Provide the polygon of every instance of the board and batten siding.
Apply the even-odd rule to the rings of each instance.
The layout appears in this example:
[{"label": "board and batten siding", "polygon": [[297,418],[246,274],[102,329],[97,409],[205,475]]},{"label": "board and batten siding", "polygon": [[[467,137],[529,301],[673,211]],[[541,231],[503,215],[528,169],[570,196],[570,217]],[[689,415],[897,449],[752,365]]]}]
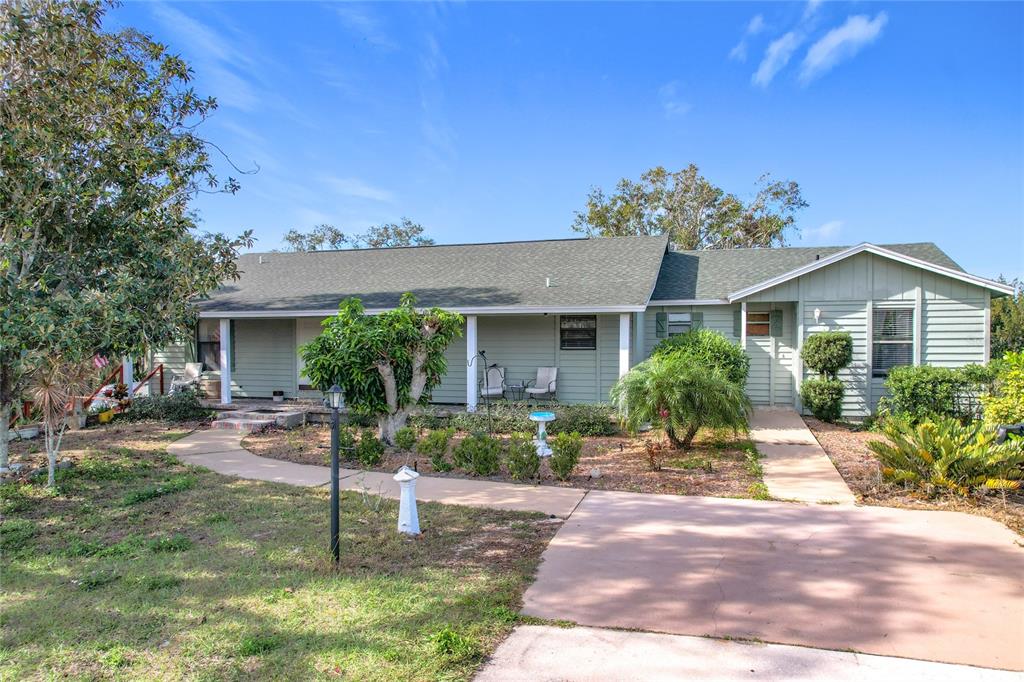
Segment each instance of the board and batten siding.
[{"label": "board and batten siding", "polygon": [[286,397],[295,397],[297,390],[296,363],[296,319],[238,319],[233,322],[233,344],[232,395],[245,398],[271,398],[274,390],[283,390]]},{"label": "board and batten siding", "polygon": [[[854,361],[840,376],[845,382],[844,416],[863,417],[876,410],[879,400],[885,394],[884,377],[872,377],[869,332],[869,307],[907,307],[913,309],[920,334],[915,352],[921,363],[952,367],[985,362],[985,322],[987,302],[983,288],[873,254],[862,253],[754,295],[748,301],[801,301],[804,339],[816,331],[838,330],[851,332],[854,342]],[[820,310],[818,322],[814,318],[815,309]],[[804,367],[802,378],[811,376]]]}]

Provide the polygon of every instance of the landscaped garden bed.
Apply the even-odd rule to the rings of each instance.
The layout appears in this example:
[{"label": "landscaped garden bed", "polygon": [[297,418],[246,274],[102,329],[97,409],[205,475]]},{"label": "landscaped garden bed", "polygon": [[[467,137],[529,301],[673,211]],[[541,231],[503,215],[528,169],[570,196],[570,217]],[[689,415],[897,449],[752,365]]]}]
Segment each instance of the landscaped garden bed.
[{"label": "landscaped garden bed", "polygon": [[[186,434],[188,426],[149,424],[111,425],[68,434],[61,458],[74,466],[58,471],[56,489],[18,480],[0,486],[3,520],[0,530],[0,558],[5,604],[0,654],[0,677],[7,679],[128,677],[133,678],[274,679],[469,679],[483,659],[516,622],[519,599],[559,522],[538,515],[421,503],[422,536],[411,538],[395,533],[396,507],[391,501],[342,495],[341,568],[336,573],[328,558],[328,490],[234,479],[183,464],[166,454],[166,444]],[[14,461],[46,461],[36,443],[14,443]]]},{"label": "landscaped garden bed", "polygon": [[[661,453],[661,470],[653,470],[648,457],[646,443],[663,440],[659,434],[653,433],[632,437],[621,435],[584,437],[579,462],[564,481],[553,475],[547,458],[542,459],[538,478],[520,482],[527,484],[553,485],[600,490],[618,490],[634,492],[729,497],[761,497],[763,489],[753,446],[742,435],[734,436],[731,431],[701,431],[690,451],[668,450]],[[330,429],[323,425],[308,425],[295,431],[274,430],[245,437],[242,445],[256,455],[306,464],[326,465],[329,461]],[[414,465],[421,474],[455,477],[472,477],[469,473],[460,469],[444,472],[435,471],[429,458],[415,451],[389,448],[380,462],[368,467],[349,456],[343,466],[393,472],[403,465]],[[501,460],[499,473],[478,479],[514,482],[509,472],[507,461]],[[453,435],[449,450],[454,450],[467,434],[459,431]],[[508,436],[497,435],[507,445]]]},{"label": "landscaped garden bed", "polygon": [[878,458],[868,447],[867,443],[886,439],[881,433],[840,424],[826,423],[812,417],[804,417],[805,421],[850,488],[863,504],[914,509],[958,511],[986,516],[1001,522],[1018,533],[1024,535],[1024,495],[1021,491],[991,492],[983,496],[936,495],[930,496],[904,486],[884,480]]}]

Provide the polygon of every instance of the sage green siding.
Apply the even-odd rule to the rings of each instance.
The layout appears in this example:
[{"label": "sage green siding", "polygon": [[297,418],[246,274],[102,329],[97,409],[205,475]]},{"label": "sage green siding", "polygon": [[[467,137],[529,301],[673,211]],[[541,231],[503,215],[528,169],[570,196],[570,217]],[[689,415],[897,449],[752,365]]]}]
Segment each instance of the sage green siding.
[{"label": "sage green siding", "polygon": [[[435,403],[450,404],[464,404],[466,400],[466,376],[467,370],[465,326],[463,324],[462,335],[454,339],[445,352],[445,356],[447,363],[447,372],[439,384],[432,392],[431,401]],[[478,348],[481,347],[478,339]],[[473,367],[476,369],[476,362]]]},{"label": "sage green siding", "polygon": [[[283,390],[286,397],[295,397],[297,391],[296,370],[296,324],[294,319],[240,319],[233,322],[232,365],[232,396],[246,398],[271,398],[274,390]],[[210,372],[210,376],[219,376],[218,372]]]},{"label": "sage green siding", "polygon": [[[173,375],[184,376],[185,363],[193,361],[194,355],[191,344],[187,342],[179,342],[165,347],[154,352],[152,366],[155,367],[162,363],[164,367],[164,392],[169,391]],[[149,382],[150,395],[157,395],[160,391],[160,385],[159,376],[155,375]]]}]

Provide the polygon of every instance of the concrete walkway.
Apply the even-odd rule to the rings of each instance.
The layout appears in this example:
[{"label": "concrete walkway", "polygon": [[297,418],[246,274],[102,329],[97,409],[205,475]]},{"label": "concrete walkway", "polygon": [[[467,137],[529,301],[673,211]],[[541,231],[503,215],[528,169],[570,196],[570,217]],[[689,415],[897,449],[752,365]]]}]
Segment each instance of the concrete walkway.
[{"label": "concrete walkway", "polygon": [[477,677],[475,682],[509,682],[555,680],[571,682],[713,680],[754,680],[768,682],[796,680],[842,682],[933,682],[1021,682],[1022,676],[1018,673],[965,666],[782,645],[580,627],[568,628],[526,625],[519,627],[503,642]]},{"label": "concrete walkway", "polygon": [[777,502],[591,491],[556,535],[544,554],[537,578],[524,595],[524,614],[547,619],[565,619],[584,625],[714,637],[736,637],[830,649],[849,649],[875,654],[1024,671],[1024,551],[1016,534],[991,519],[961,513],[836,505],[806,505]]},{"label": "concrete walkway", "polygon": [[775,498],[813,503],[855,504],[856,499],[851,491],[800,416],[793,409],[777,408],[759,408],[754,411],[750,424],[750,437],[762,456],[763,480],[770,494]]},{"label": "concrete walkway", "polygon": [[[241,446],[242,434],[234,430],[211,430],[195,432],[169,445],[168,452],[191,464],[199,465],[225,475],[304,486],[328,485],[330,481],[330,468],[325,466],[305,465],[253,455]],[[420,476],[416,490],[418,500],[519,511],[535,511],[566,519],[586,495],[586,491],[572,488],[510,484],[466,479]],[[389,473],[342,469],[340,486],[344,490],[367,490],[372,493],[397,498],[400,489]]]}]

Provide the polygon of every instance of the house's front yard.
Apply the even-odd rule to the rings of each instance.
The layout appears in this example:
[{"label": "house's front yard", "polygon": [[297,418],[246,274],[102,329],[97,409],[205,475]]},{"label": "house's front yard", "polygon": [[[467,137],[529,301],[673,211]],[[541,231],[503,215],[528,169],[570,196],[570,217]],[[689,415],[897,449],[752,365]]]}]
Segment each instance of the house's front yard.
[{"label": "house's front yard", "polygon": [[[97,678],[102,677],[220,679],[267,677],[286,679],[469,679],[481,660],[513,626],[520,597],[558,524],[538,515],[426,504],[419,507],[424,534],[412,540],[395,533],[395,503],[343,495],[342,566],[336,573],[327,559],[328,491],[233,479],[184,465],[165,454],[165,444],[184,434],[181,429],[148,424],[99,428],[68,436],[67,457],[77,465],[59,475],[57,493],[19,481],[2,486],[3,633],[0,637],[0,679]],[[30,448],[20,443],[15,462]]]},{"label": "house's front yard", "polygon": [[[539,478],[522,484],[554,485],[599,490],[618,490],[631,492],[729,497],[762,497],[763,489],[756,451],[743,434],[737,435],[729,431],[717,432],[701,431],[691,451],[667,451],[662,454],[660,471],[652,469],[645,446],[648,439],[664,440],[653,433],[637,437],[619,436],[585,437],[579,464],[564,482],[554,476],[547,461],[542,459]],[[306,464],[325,465],[329,462],[330,429],[324,425],[311,424],[296,430],[274,430],[245,437],[243,447],[260,456]],[[387,451],[380,463],[369,468],[373,470],[393,472],[402,465],[415,465],[420,473],[434,476],[471,477],[460,469],[443,473],[434,471],[429,458],[416,453],[392,448]],[[516,483],[509,474],[507,462],[502,462],[500,473],[481,479]],[[350,468],[367,468],[350,458],[344,465]],[[452,448],[467,434],[459,433],[452,437]],[[507,440],[507,436],[497,435],[498,439]]]},{"label": "house's front yard", "polygon": [[863,504],[914,509],[927,509],[964,512],[985,516],[1001,522],[1019,534],[1024,535],[1024,492],[1011,490],[1005,494],[993,492],[981,497],[974,496],[966,497],[954,495],[928,496],[882,479],[880,462],[867,446],[868,442],[886,438],[881,433],[865,430],[857,430],[846,425],[826,423],[808,416],[804,420],[850,488]]}]

